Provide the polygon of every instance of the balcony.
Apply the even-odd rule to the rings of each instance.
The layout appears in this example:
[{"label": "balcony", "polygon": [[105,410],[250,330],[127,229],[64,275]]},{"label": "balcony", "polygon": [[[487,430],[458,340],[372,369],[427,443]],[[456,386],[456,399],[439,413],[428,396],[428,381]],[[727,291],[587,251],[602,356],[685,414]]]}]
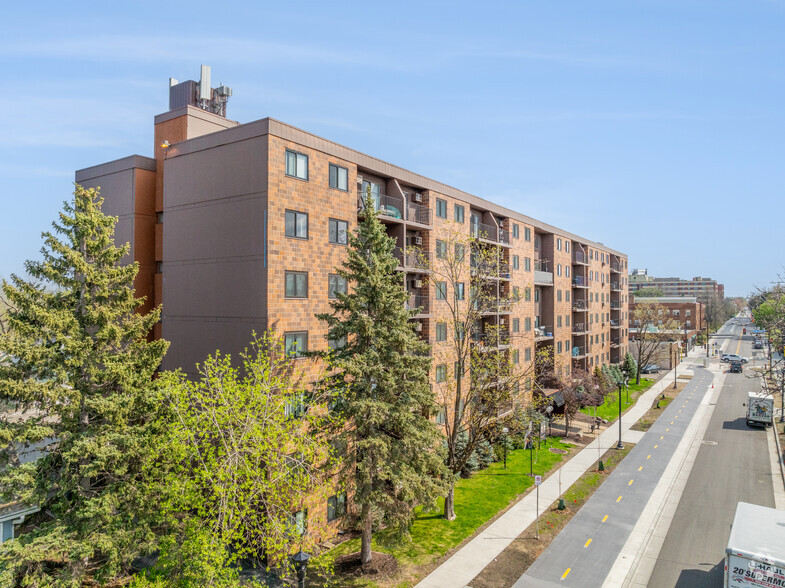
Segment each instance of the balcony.
[{"label": "balcony", "polygon": [[406,220],[411,222],[430,227],[432,224],[432,212],[428,207],[413,203],[408,203],[406,209]]},{"label": "balcony", "polygon": [[584,252],[580,251],[573,251],[573,255],[572,260],[573,264],[588,265],[589,261],[587,256]]},{"label": "balcony", "polygon": [[494,263],[473,263],[471,265],[471,269],[472,275],[477,276],[483,279],[498,280],[500,279],[505,280],[511,280],[511,275],[509,271],[503,271],[501,266]]},{"label": "balcony", "polygon": [[417,313],[412,316],[412,318],[423,317],[421,316],[429,315],[429,300],[428,296],[411,294],[405,304],[407,310],[417,310]]},{"label": "balcony", "polygon": [[534,259],[534,281],[535,285],[552,286],[554,282],[553,275],[551,268],[551,260],[547,259]]},{"label": "balcony", "polygon": [[614,273],[621,273],[621,267],[618,261],[611,261],[610,266],[610,271]]},{"label": "balcony", "polygon": [[620,321],[617,319],[612,319],[611,318],[610,323],[611,328],[620,328]]},{"label": "balcony", "polygon": [[613,348],[616,347],[620,347],[621,343],[621,342],[620,338],[612,338],[610,342],[610,346]]},{"label": "balcony", "polygon": [[534,330],[535,341],[542,340],[553,339],[553,327],[549,326],[536,326]]},{"label": "balcony", "polygon": [[622,289],[621,284],[618,282],[611,282],[610,287],[611,291],[621,291]]},{"label": "balcony", "polygon": [[408,248],[405,250],[399,247],[393,249],[393,254],[399,262],[399,268],[404,269],[408,272],[415,273],[426,273],[430,270],[431,262],[431,254],[414,248]]},{"label": "balcony", "polygon": [[583,276],[574,276],[572,281],[573,287],[580,288],[589,288],[589,281],[587,277]]},{"label": "balcony", "polygon": [[571,355],[572,359],[576,359],[577,360],[585,358],[588,354],[587,347],[585,346],[574,346],[571,351]]},{"label": "balcony", "polygon": [[473,308],[483,315],[504,314],[510,314],[513,300],[505,298],[500,298],[493,296],[488,296],[481,299],[475,299]]},{"label": "balcony", "polygon": [[585,312],[589,310],[589,305],[587,299],[573,299],[572,306],[572,310],[576,312]]},{"label": "balcony", "polygon": [[497,227],[481,223],[470,223],[471,236],[478,239],[495,243],[508,244],[510,243],[510,236],[508,231]]},{"label": "balcony", "polygon": [[[383,220],[403,221],[403,211],[405,210],[403,198],[381,194],[372,196],[375,208],[382,221]],[[358,209],[361,213],[365,207],[365,203],[362,195],[358,195]]]},{"label": "balcony", "polygon": [[611,301],[610,304],[610,308],[615,311],[617,310],[621,310],[621,303],[618,301]]},{"label": "balcony", "polygon": [[574,323],[572,329],[572,333],[575,335],[585,335],[588,331],[588,327],[586,323]]},{"label": "balcony", "polygon": [[481,349],[494,349],[507,348],[510,344],[510,335],[509,331],[505,329],[501,329],[493,332],[484,332],[474,333],[472,336],[473,341],[480,346]]}]

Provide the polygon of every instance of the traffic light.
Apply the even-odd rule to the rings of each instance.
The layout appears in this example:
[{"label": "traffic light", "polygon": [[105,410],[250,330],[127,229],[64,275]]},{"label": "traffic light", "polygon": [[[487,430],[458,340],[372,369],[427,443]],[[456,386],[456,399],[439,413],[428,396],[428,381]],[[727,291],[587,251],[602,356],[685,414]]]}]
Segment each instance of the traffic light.
[{"label": "traffic light", "polygon": [[743,328],[743,334],[746,334],[747,330],[746,328]]}]

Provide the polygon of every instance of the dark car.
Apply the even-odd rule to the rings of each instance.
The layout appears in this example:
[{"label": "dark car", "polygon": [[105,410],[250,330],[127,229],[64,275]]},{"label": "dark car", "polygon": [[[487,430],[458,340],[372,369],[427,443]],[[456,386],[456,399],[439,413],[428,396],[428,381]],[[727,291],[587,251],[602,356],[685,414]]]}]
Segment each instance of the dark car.
[{"label": "dark car", "polygon": [[754,342],[753,347],[755,349],[763,349],[764,347],[763,341],[759,339]]},{"label": "dark car", "polygon": [[647,364],[641,368],[641,373],[647,374],[654,373],[659,373],[660,369],[661,368],[657,365],[653,364]]},{"label": "dark car", "polygon": [[740,361],[731,361],[730,364],[730,373],[742,373],[743,368],[742,367],[742,362]]}]

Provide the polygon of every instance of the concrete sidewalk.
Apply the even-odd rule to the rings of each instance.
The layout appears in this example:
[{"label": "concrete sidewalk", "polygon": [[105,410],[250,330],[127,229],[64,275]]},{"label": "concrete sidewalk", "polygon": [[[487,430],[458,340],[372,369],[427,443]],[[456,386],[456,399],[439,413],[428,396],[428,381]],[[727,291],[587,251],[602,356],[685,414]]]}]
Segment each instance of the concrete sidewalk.
[{"label": "concrete sidewalk", "polygon": [[[465,587],[536,519],[536,494],[533,487],[522,499],[420,582],[417,586],[424,588]],[[597,462],[598,456],[610,448],[615,447],[619,437],[618,423],[614,423],[601,433],[597,439],[585,447],[560,468],[545,479],[540,487],[540,514],[559,498],[562,491],[566,490]],[[672,371],[666,374],[637,400],[635,405],[622,416],[622,437],[636,436],[634,431],[628,432],[630,427],[644,415],[664,389],[672,384],[668,377]],[[696,347],[691,350],[681,367],[686,370],[689,365],[702,365],[701,357],[705,357],[705,349]]]}]

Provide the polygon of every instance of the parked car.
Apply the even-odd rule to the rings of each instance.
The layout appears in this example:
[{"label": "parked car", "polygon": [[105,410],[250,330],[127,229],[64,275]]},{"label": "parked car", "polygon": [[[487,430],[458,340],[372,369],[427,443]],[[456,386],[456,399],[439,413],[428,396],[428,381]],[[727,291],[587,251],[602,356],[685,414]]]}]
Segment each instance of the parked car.
[{"label": "parked car", "polygon": [[739,361],[742,363],[747,363],[750,359],[736,354],[723,354],[721,357],[721,361],[724,362]]},{"label": "parked car", "polygon": [[742,373],[742,362],[740,361],[731,361],[730,364],[730,373]]},{"label": "parked car", "polygon": [[660,369],[661,368],[657,365],[653,364],[646,364],[648,365],[644,365],[641,369],[641,373],[647,374],[654,373],[659,373]]},{"label": "parked car", "polygon": [[755,349],[762,349],[764,348],[763,341],[759,339],[754,342],[753,347]]}]

